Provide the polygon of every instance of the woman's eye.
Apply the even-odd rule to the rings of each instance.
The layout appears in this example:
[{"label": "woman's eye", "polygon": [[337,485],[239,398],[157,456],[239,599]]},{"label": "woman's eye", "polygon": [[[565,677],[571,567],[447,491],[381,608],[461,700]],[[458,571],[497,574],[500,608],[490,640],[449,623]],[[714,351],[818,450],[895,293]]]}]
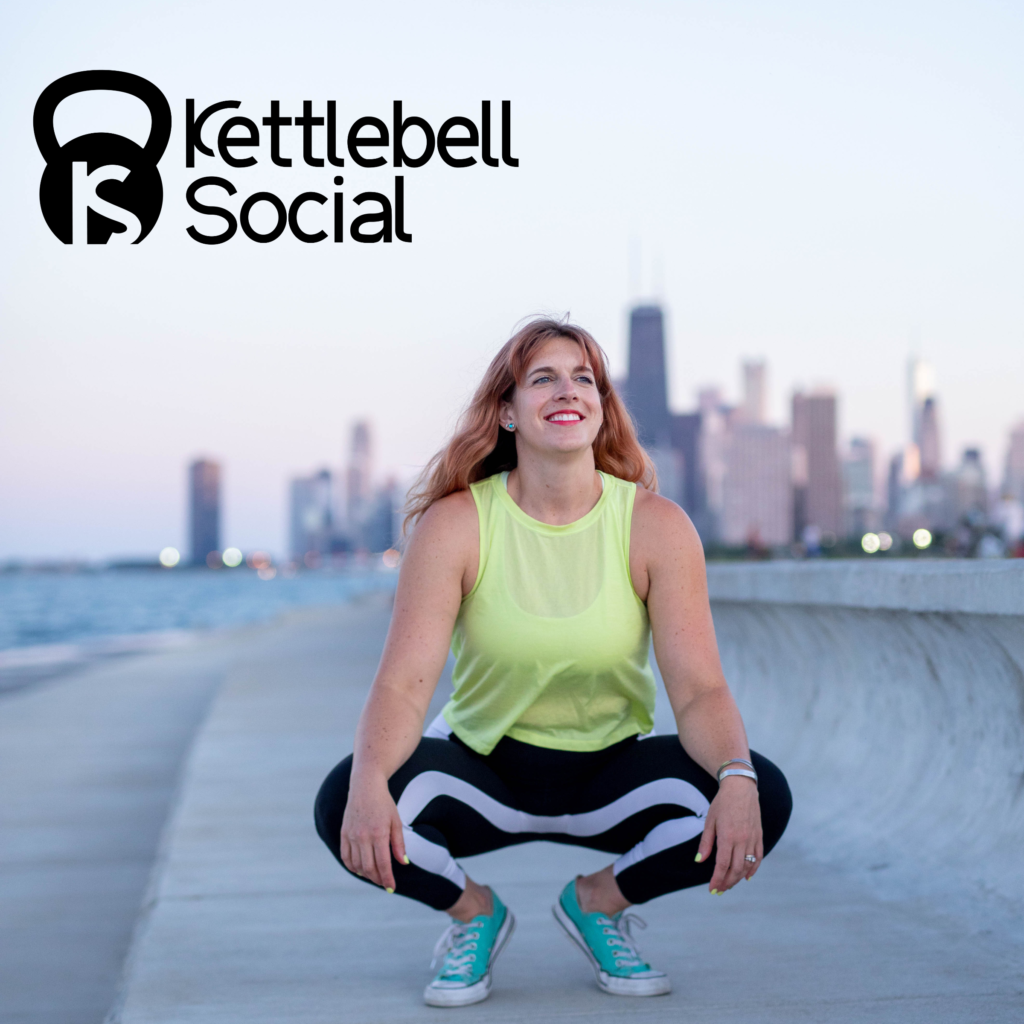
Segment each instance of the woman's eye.
[{"label": "woman's eye", "polygon": [[550,382],[553,378],[548,375],[543,375],[535,378],[534,383],[539,384]]},{"label": "woman's eye", "polygon": [[583,375],[576,378],[579,382],[589,385],[593,385],[593,379],[588,376]]}]

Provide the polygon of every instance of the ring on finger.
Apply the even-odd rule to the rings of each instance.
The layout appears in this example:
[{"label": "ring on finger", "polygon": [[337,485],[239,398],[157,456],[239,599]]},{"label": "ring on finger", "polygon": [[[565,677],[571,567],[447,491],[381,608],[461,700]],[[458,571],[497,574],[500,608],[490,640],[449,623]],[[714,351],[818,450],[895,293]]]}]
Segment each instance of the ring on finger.
[{"label": "ring on finger", "polygon": [[756,863],[758,858],[754,855],[750,854],[746,854],[744,858],[745,861],[751,863]]}]

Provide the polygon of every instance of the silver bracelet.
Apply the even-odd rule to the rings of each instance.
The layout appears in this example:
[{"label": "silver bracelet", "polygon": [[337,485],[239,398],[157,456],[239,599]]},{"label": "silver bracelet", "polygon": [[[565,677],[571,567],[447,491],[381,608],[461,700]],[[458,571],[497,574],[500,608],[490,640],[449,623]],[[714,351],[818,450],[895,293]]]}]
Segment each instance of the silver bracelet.
[{"label": "silver bracelet", "polygon": [[722,770],[726,768],[728,765],[736,763],[747,766],[752,771],[756,771],[755,766],[748,760],[740,758],[732,758],[723,762],[719,767],[717,775],[718,780],[720,783],[722,776]]},{"label": "silver bracelet", "polygon": [[750,778],[757,784],[758,778],[756,772],[744,769],[730,769],[719,772],[718,778],[719,784],[725,778],[731,776],[740,776]]}]

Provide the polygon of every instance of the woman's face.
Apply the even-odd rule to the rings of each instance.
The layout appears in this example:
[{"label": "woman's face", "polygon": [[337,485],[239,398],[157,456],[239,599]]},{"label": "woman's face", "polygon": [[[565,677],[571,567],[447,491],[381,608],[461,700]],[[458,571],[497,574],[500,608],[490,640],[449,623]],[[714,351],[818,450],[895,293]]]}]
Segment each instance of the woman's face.
[{"label": "woman's face", "polygon": [[521,385],[516,388],[511,402],[503,404],[501,411],[503,428],[513,421],[521,443],[538,451],[567,452],[582,450],[592,445],[603,422],[603,412],[594,374],[583,348],[570,339],[556,338],[545,344],[532,357]]}]

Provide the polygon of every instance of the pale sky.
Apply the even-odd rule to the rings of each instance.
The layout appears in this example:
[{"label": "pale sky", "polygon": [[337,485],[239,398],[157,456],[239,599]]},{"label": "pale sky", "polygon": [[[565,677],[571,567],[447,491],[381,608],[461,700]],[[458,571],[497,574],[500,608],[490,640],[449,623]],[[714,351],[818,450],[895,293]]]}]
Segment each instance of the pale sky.
[{"label": "pale sky", "polygon": [[[793,387],[829,384],[839,390],[842,435],[875,436],[886,456],[905,439],[904,366],[911,351],[935,364],[948,465],[966,444],[981,444],[990,476],[999,477],[1008,428],[1024,416],[1024,7],[1008,3],[377,3],[37,3],[6,9],[0,34],[0,188],[7,199],[0,283],[0,557],[154,555],[164,544],[185,545],[185,466],[202,453],[224,463],[225,544],[285,552],[288,477],[340,462],[353,419],[373,419],[380,470],[407,475],[440,445],[490,357],[520,318],[537,311],[569,312],[604,344],[617,376],[624,370],[627,308],[656,289],[668,313],[672,406],[692,408],[698,387],[717,383],[735,401],[744,356],[768,360],[772,419],[782,423]],[[199,218],[184,204],[186,186],[202,174],[225,176],[239,188],[229,207],[256,191],[333,193],[333,168],[273,167],[265,135],[254,167],[237,170],[203,157],[193,171],[184,167],[185,98],[202,106],[230,98],[258,124],[278,98],[286,115],[336,99],[342,127],[367,114],[390,122],[393,99],[435,126],[454,114],[479,120],[481,99],[513,101],[513,150],[520,167],[405,168],[407,245],[303,244],[288,234],[262,246],[240,234],[223,246],[198,245],[184,231]],[[32,135],[32,110],[44,86],[69,72],[98,68],[125,70],[152,80],[168,98],[175,124],[162,162],[165,206],[153,233],[138,246],[64,246],[46,229],[37,200],[43,162]],[[60,139],[102,129],[136,138],[149,124],[141,105],[97,95],[69,100],[57,113]],[[362,169],[346,160],[344,193],[392,190],[394,168]],[[327,208],[305,207],[309,225],[330,227]],[[629,255],[639,249],[645,269],[637,284]],[[218,114],[203,133],[211,139],[227,114]]]}]

